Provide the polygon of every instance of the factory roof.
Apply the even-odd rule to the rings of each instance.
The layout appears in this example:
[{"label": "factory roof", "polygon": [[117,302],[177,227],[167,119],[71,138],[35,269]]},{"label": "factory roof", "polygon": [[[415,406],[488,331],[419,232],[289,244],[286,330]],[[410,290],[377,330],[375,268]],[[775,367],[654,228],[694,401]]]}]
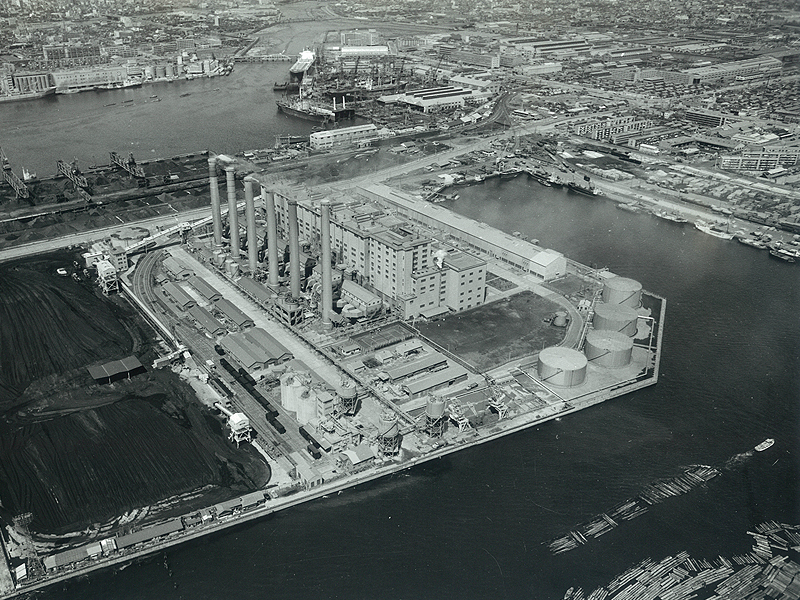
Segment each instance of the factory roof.
[{"label": "factory roof", "polygon": [[535,263],[543,266],[547,266],[551,264],[555,261],[563,257],[563,254],[551,249],[545,249],[535,254],[530,260]]},{"label": "factory roof", "polygon": [[136,532],[126,535],[117,537],[117,547],[121,549],[158,537],[181,530],[184,527],[180,518],[176,518],[161,524],[146,528]]},{"label": "factory roof", "polygon": [[226,330],[221,323],[208,311],[204,308],[196,305],[189,308],[187,312],[200,326],[208,332],[214,335],[221,333]]},{"label": "factory roof", "polygon": [[264,491],[257,491],[245,495],[240,498],[241,506],[246,508],[254,505],[264,500]]},{"label": "factory roof", "polygon": [[172,276],[179,278],[186,278],[195,274],[192,270],[175,257],[169,256],[163,260],[162,265]]},{"label": "factory roof", "polygon": [[261,284],[248,277],[241,277],[236,282],[239,286],[259,302],[264,303],[270,303],[272,299],[272,294]]},{"label": "factory roof", "polygon": [[228,300],[223,297],[215,302],[215,306],[221,311],[232,321],[238,326],[242,327],[253,324],[253,320],[246,315]]},{"label": "factory roof", "polygon": [[188,279],[189,284],[202,296],[207,300],[212,301],[216,300],[221,297],[221,293],[199,276],[193,276]]},{"label": "factory roof", "polygon": [[416,395],[426,391],[431,390],[448,383],[467,376],[468,372],[465,368],[459,365],[449,365],[447,368],[424,375],[415,380],[404,382],[403,387],[412,395]]},{"label": "factory roof", "polygon": [[128,377],[136,372],[145,369],[138,358],[134,356],[130,356],[125,358],[98,365],[87,367],[90,374],[96,381],[108,379],[109,381],[113,378],[120,375],[127,375]]},{"label": "factory roof", "polygon": [[348,294],[358,301],[362,303],[366,306],[371,306],[375,304],[379,304],[381,302],[379,297],[351,280],[345,280],[342,284],[342,291]]},{"label": "factory roof", "polygon": [[275,338],[263,329],[258,327],[249,330],[242,335],[249,341],[260,347],[267,355],[271,361],[280,361],[292,358],[292,353],[281,343]]},{"label": "factory roof", "polygon": [[375,458],[375,455],[372,449],[366,444],[360,444],[352,449],[343,451],[343,454],[346,455],[353,465],[357,465],[361,463]]},{"label": "factory roof", "polygon": [[196,304],[195,300],[190,297],[187,292],[174,282],[168,281],[163,284],[162,288],[164,291],[180,308],[184,310]]},{"label": "factory roof", "polygon": [[392,368],[385,370],[391,380],[394,381],[408,377],[417,373],[447,364],[447,358],[443,355],[437,352],[429,354],[410,362],[404,363]]}]

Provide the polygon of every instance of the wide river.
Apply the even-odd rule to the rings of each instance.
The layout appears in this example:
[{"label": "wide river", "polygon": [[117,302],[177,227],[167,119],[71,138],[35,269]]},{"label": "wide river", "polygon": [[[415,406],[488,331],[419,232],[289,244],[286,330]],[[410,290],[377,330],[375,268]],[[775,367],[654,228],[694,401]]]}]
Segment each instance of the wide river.
[{"label": "wide river", "polygon": [[[647,556],[657,560],[685,549],[698,559],[749,552],[753,540],[746,533],[765,519],[800,524],[800,430],[800,269],[733,241],[722,241],[682,225],[617,210],[611,202],[547,188],[522,178],[464,188],[452,209],[507,231],[519,231],[573,258],[640,281],[645,288],[668,298],[660,383],[562,419],[394,476],[181,546],[119,571],[102,572],[46,591],[41,597],[56,599],[226,598],[370,599],[561,598],[570,586],[582,586],[587,592]],[[271,83],[285,78],[287,63],[240,66],[226,79],[174,83],[116,92],[79,94],[31,103],[0,106],[1,143],[15,166],[53,174],[56,160],[77,158],[80,165],[107,161],[107,151],[132,151],[139,160],[211,148],[216,153],[271,146],[277,133],[308,133],[311,125],[276,113]],[[652,480],[674,476],[693,463],[721,467],[722,475],[685,495],[666,500],[642,516],[573,551],[554,557],[543,543],[638,492]],[[747,453],[768,436],[778,440],[766,453]]]}]

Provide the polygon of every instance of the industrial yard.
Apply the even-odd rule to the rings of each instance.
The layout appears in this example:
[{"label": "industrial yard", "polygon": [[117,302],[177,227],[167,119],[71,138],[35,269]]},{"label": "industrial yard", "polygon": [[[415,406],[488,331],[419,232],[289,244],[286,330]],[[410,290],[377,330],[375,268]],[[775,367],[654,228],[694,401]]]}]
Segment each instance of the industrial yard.
[{"label": "industrial yard", "polygon": [[[41,341],[70,339],[77,349],[38,371],[5,373],[8,407],[19,406],[8,422],[11,460],[3,464],[4,504],[12,515],[31,515],[15,526],[10,552],[29,569],[31,583],[67,576],[73,566],[98,568],[152,548],[152,539],[168,545],[404,468],[557,417],[656,382],[665,302],[643,291],[638,282],[571,264],[562,254],[459,217],[369,183],[345,196],[336,189],[297,187],[269,175],[244,177],[244,203],[236,171],[242,165],[228,156],[209,156],[207,162],[211,216],[155,232],[123,230],[86,248],[72,265],[62,257],[28,268],[40,283],[29,303],[76,316],[63,320],[63,331],[36,332],[49,319],[34,312],[8,315],[33,336],[26,343],[34,356]],[[84,321],[102,329],[114,342],[91,346],[92,336],[75,335]],[[80,454],[83,472],[56,459],[66,452]],[[368,246],[380,267],[358,262],[358,249]],[[30,544],[47,557],[43,564],[30,557]],[[224,173],[227,207],[224,211],[220,174]],[[20,277],[19,267],[8,266],[6,277]],[[47,476],[28,480],[33,470]]]}]

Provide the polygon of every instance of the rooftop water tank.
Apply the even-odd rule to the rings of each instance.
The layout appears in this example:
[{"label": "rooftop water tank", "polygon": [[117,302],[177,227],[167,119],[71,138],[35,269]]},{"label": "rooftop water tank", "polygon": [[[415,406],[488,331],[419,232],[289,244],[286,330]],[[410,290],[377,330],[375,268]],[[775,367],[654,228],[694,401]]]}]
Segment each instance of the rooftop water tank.
[{"label": "rooftop water tank", "polygon": [[538,371],[539,377],[545,384],[565,387],[573,387],[582,384],[586,378],[587,357],[577,350],[555,346],[543,349],[539,354],[538,361]]},{"label": "rooftop water tank", "polygon": [[630,337],[635,336],[638,326],[637,322],[638,318],[637,312],[631,307],[621,304],[608,304],[598,303],[594,309],[593,325],[595,330],[604,330],[621,332]]},{"label": "rooftop water tank", "polygon": [[584,352],[588,360],[596,365],[608,368],[619,368],[630,365],[633,346],[633,340],[623,333],[615,331],[608,331],[592,330],[587,333]]},{"label": "rooftop water tank", "polygon": [[605,281],[602,293],[602,301],[609,304],[619,304],[628,306],[634,308],[638,308],[641,304],[641,297],[642,287],[640,283],[632,279],[621,277],[614,277]]}]

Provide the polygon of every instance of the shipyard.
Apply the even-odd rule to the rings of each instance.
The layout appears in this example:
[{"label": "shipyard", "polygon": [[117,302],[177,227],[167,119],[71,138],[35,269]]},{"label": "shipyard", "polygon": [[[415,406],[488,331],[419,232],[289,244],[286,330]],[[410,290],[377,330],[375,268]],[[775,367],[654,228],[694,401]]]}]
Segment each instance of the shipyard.
[{"label": "shipyard", "polygon": [[[145,557],[165,562],[168,549],[314,501],[314,505],[444,462],[457,452],[484,452],[516,435],[537,443],[541,428],[618,407],[659,384],[664,340],[671,335],[667,296],[640,283],[636,271],[572,257],[551,231],[483,212],[475,198],[521,194],[533,205],[544,197],[581,202],[591,214],[608,205],[623,224],[702,238],[710,258],[741,251],[762,258],[790,278],[800,262],[800,219],[796,112],[792,110],[797,53],[790,49],[748,59],[723,47],[708,66],[709,40],[590,33],[553,39],[502,21],[476,24],[455,14],[441,22],[396,19],[343,5],[325,9],[304,1],[296,7],[270,4],[215,17],[212,35],[199,26],[194,38],[133,48],[138,33],[125,34],[118,57],[102,46],[46,43],[42,58],[3,63],[0,100],[14,107],[86,97],[87,115],[100,129],[180,107],[195,122],[215,119],[215,105],[233,101],[224,89],[258,81],[258,115],[275,121],[249,138],[157,154],[155,143],[121,140],[110,148],[81,146],[35,161],[19,147],[26,127],[0,140],[0,274],[3,322],[15,324],[0,339],[0,446],[9,458],[0,465],[0,598],[47,590],[95,571],[116,573]],[[759,515],[752,551],[702,560],[687,551],[642,561],[585,595],[577,583],[563,594],[565,600],[662,597],[756,589],[772,596],[798,597],[798,527]],[[751,448],[725,462],[685,463],[619,490],[614,500],[539,539],[539,551],[555,558],[584,552],[687,496],[701,497],[750,459],[779,463],[785,451],[779,435],[760,431]],[[769,106],[757,105],[761,86],[790,86]],[[222,132],[238,103],[212,126]],[[315,39],[293,39],[309,23]],[[168,33],[186,36],[197,21]],[[102,18],[91,27],[116,27]]]}]

